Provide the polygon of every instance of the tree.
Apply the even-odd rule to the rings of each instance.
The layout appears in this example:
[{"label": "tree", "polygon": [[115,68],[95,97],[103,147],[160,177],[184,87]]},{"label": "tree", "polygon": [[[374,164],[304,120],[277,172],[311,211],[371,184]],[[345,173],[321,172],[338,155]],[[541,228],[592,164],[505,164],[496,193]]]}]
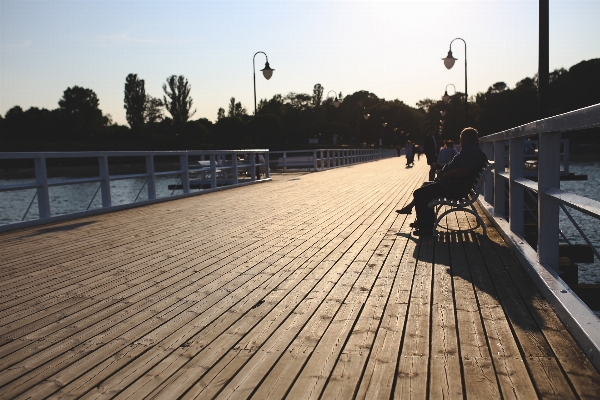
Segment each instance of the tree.
[{"label": "tree", "polygon": [[323,86],[319,83],[318,83],[314,85],[312,99],[313,107],[317,107],[321,105],[324,90]]},{"label": "tree", "polygon": [[68,88],[64,91],[63,96],[58,103],[62,111],[71,114],[76,114],[78,113],[88,117],[93,116],[102,115],[100,109],[98,108],[99,104],[99,100],[93,90],[83,88],[75,85],[73,88]]},{"label": "tree", "polygon": [[148,123],[152,123],[159,122],[163,120],[163,113],[162,106],[163,108],[163,103],[159,98],[155,98],[147,94],[146,96],[144,107],[144,121]]},{"label": "tree", "polygon": [[286,103],[292,106],[292,108],[299,110],[304,110],[310,108],[310,104],[313,98],[307,94],[290,92],[284,99]]},{"label": "tree", "polygon": [[167,83],[163,85],[163,90],[166,96],[163,97],[164,104],[167,110],[172,116],[173,124],[177,125],[181,125],[187,121],[196,111],[190,113],[193,102],[193,100],[190,96],[191,87],[183,75],[177,76],[173,75],[167,78]]},{"label": "tree", "polygon": [[488,88],[488,93],[500,93],[509,89],[506,83],[504,82],[498,82]]},{"label": "tree", "polygon": [[225,118],[225,110],[223,108],[219,108],[218,111],[217,120],[221,120],[221,119]]},{"label": "tree", "polygon": [[59,111],[62,117],[61,123],[63,127],[59,140],[83,140],[84,136],[87,140],[95,135],[101,134],[102,129],[109,124],[108,118],[104,117],[99,107],[99,101],[97,96],[93,90],[84,88],[77,86],[65,90],[62,97],[58,103],[60,107]]},{"label": "tree", "polygon": [[233,96],[230,100],[227,117],[240,118],[243,116],[247,115],[247,111],[241,104],[241,102],[235,102],[235,98]]},{"label": "tree", "polygon": [[138,79],[137,74],[130,74],[126,78],[124,94],[124,107],[126,110],[126,119],[132,129],[137,130],[144,126],[145,118],[146,105],[147,97],[145,91],[145,85],[144,80]]}]

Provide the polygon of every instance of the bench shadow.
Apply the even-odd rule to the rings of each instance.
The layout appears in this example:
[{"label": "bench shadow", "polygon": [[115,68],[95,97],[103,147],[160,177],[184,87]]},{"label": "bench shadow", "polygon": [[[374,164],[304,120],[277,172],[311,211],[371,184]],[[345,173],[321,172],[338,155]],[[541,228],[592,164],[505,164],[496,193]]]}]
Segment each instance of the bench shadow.
[{"label": "bench shadow", "polygon": [[69,231],[77,229],[81,227],[93,224],[98,221],[87,221],[83,222],[72,223],[58,226],[55,226],[39,229],[24,237],[32,237],[46,234],[51,233]]},{"label": "bench shadow", "polygon": [[[448,231],[442,230],[437,236],[420,238],[415,239],[420,243],[414,248],[413,257],[418,261],[426,263],[432,267],[442,267],[453,279],[454,283],[457,277],[469,283],[481,312],[480,298],[487,297],[486,301],[496,301],[502,308],[505,318],[509,325],[515,325],[527,332],[536,332],[543,336],[542,330],[536,321],[543,321],[546,317],[539,313],[536,302],[543,298],[523,268],[516,260],[505,260],[495,251],[489,254],[485,252],[495,247],[490,239],[477,231]],[[460,307],[456,302],[455,296],[455,307]],[[437,284],[433,278],[432,285]],[[406,234],[397,234],[402,237]],[[516,282],[517,278],[523,281]]]}]

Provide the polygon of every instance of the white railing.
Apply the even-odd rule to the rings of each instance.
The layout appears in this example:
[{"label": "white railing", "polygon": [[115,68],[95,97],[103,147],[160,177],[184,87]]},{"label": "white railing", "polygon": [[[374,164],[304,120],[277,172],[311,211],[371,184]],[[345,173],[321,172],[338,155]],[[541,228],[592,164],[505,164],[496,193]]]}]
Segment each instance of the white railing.
[{"label": "white railing", "polygon": [[[147,152],[139,151],[83,152],[64,152],[0,153],[0,160],[23,160],[33,162],[35,178],[31,182],[10,184],[0,184],[0,192],[20,191],[35,189],[34,197],[29,204],[27,212],[37,198],[38,219],[17,223],[12,223],[0,226],[0,232],[60,220],[89,215],[184,197],[198,193],[192,193],[195,181],[189,177],[197,176],[199,181],[204,182],[203,192],[218,190],[225,187],[236,187],[258,181],[270,180],[269,171],[266,167],[269,163],[269,152],[267,149],[198,151],[163,151]],[[101,210],[95,209],[82,211],[59,215],[53,215],[51,207],[50,194],[51,187],[76,185],[96,182],[100,186],[89,203],[91,205],[99,190],[101,201]],[[74,159],[96,159],[100,175],[82,178],[48,178],[47,160],[55,159]],[[111,193],[111,181],[143,179],[144,183],[135,199],[128,204],[113,205],[113,197]],[[145,161],[145,172],[129,174],[111,174],[110,159],[125,158]],[[165,176],[177,177],[176,188],[181,191],[175,195],[175,189],[168,198],[157,198],[156,179]],[[175,170],[158,171],[155,164],[156,157],[164,157],[170,160],[178,159],[178,166]],[[135,202],[145,187],[147,191],[147,200]],[[257,180],[256,173],[265,170],[265,177]],[[264,158],[264,162],[257,162],[257,154]]]},{"label": "white railing", "polygon": [[[559,263],[559,209],[573,208],[600,220],[600,202],[560,189],[561,133],[600,126],[600,104],[589,107],[538,121],[480,138],[484,150],[490,160],[495,160],[495,171],[486,178],[484,197],[480,202],[486,212],[542,292],[556,310],[557,314],[582,346],[596,367],[600,369],[600,321],[560,278]],[[537,194],[537,249],[533,249],[524,239],[524,191],[530,191]],[[524,140],[533,135],[538,136],[537,182],[527,179],[524,168]],[[506,196],[505,186],[508,181],[508,196],[509,210],[507,216],[505,208]],[[508,145],[508,164],[504,155]]]},{"label": "white railing", "polygon": [[315,149],[311,150],[277,151],[270,151],[271,168],[286,171],[289,169],[305,169],[313,171],[323,170],[348,165],[378,160],[397,156],[397,151],[393,149]]},{"label": "white railing", "polygon": [[[395,150],[341,149],[271,152],[267,149],[251,149],[245,150],[187,151],[158,151],[64,152],[0,153],[0,160],[16,160],[30,163],[34,171],[34,178],[26,182],[0,184],[0,192],[33,191],[29,197],[18,202],[20,207],[24,202],[29,204],[21,221],[13,221],[0,225],[0,232],[128,208],[229,188],[270,180],[270,168],[283,168],[307,168],[315,171],[381,159],[397,155]],[[76,211],[52,212],[50,188],[78,185],[82,184],[98,184],[94,194],[85,200],[85,204]],[[48,160],[71,159],[76,158],[94,162],[99,173],[90,177],[48,178]],[[116,204],[111,188],[111,183],[125,180],[139,180],[140,190],[125,203]],[[116,174],[111,171],[119,159],[134,159],[145,163],[145,171],[140,173]],[[173,178],[169,188],[170,195],[157,196],[157,178]],[[170,159],[170,170],[158,170],[157,158]],[[26,217],[37,199],[37,213],[27,221]],[[98,194],[101,201],[100,207],[90,209]],[[137,201],[144,189],[148,192],[144,199]],[[257,174],[265,175],[259,180]],[[7,210],[14,214],[17,210]]]}]

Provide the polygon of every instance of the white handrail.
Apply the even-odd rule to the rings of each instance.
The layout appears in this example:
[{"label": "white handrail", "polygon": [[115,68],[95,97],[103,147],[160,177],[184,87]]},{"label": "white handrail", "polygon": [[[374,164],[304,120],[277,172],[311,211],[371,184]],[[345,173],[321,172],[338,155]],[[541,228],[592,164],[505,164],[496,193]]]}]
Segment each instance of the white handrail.
[{"label": "white handrail", "polygon": [[[600,219],[600,209],[595,201],[560,190],[560,145],[562,132],[591,128],[600,126],[600,104],[595,105],[531,123],[479,138],[489,159],[496,161],[495,173],[486,182],[484,201],[494,206],[494,214],[501,218],[505,217],[504,205],[505,201],[504,192],[505,181],[509,182],[509,219],[511,232],[522,237],[524,233],[524,223],[523,219],[524,199],[523,192],[524,188],[532,189],[538,192],[538,244],[537,253],[539,262],[558,271],[559,219],[559,203],[579,209],[587,214]],[[523,139],[533,135],[539,135],[538,164],[538,183],[524,177],[524,149]],[[506,141],[509,145],[509,173],[505,173],[505,151]]]},{"label": "white handrail", "polygon": [[[571,207],[600,220],[600,202],[560,189],[560,148],[562,132],[600,127],[600,104],[524,125],[480,138],[488,158],[496,163],[495,173],[485,181],[484,200],[480,198],[479,202],[544,296],[552,306],[561,320],[577,341],[596,368],[600,370],[600,320],[577,296],[572,289],[560,278],[559,263],[559,209],[565,206]],[[524,240],[524,190],[537,192],[538,224],[537,228],[538,242],[536,251]],[[534,135],[539,136],[538,161],[538,183],[524,177],[524,138]],[[509,185],[509,214],[507,223],[505,212],[505,186],[507,181]],[[508,175],[505,171],[505,151],[506,141],[509,146]]]},{"label": "white handrail", "polygon": [[[0,232],[50,222],[89,215],[163,201],[167,199],[157,199],[156,190],[156,177],[174,175],[178,176],[178,185],[181,183],[181,193],[171,196],[168,200],[192,195],[190,188],[190,173],[206,170],[210,175],[210,188],[203,191],[221,190],[217,176],[218,170],[233,170],[233,182],[226,187],[235,187],[259,181],[270,181],[268,167],[264,179],[256,179],[255,167],[267,167],[269,149],[250,149],[245,150],[185,151],[109,151],[87,152],[0,152],[0,160],[32,160],[35,167],[35,181],[30,183],[8,184],[0,185],[0,192],[5,192],[29,189],[36,189],[39,219],[0,225]],[[70,213],[66,215],[53,216],[50,202],[49,187],[75,185],[84,183],[99,183],[103,208]],[[47,171],[47,160],[65,158],[97,159],[99,171],[98,177],[49,179]],[[115,206],[111,192],[111,182],[120,180],[145,178],[148,200]],[[109,159],[117,157],[138,157],[145,160],[146,173],[110,175]],[[179,159],[178,169],[167,171],[156,171],[154,159],[158,156],[173,156]],[[249,155],[252,162],[242,167],[250,170],[250,179],[243,182],[238,181],[237,174],[240,168],[236,158],[241,155]],[[189,157],[211,158],[210,168],[195,168],[195,164],[189,164]],[[265,154],[265,163],[254,162],[257,153]],[[232,167],[223,164],[227,156],[232,158]],[[223,178],[224,184],[229,183]]]}]

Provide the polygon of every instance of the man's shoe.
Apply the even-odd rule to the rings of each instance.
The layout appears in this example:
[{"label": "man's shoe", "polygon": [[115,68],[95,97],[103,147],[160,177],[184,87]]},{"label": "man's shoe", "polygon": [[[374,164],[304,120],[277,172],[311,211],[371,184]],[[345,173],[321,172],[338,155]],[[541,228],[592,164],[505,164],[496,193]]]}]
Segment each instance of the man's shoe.
[{"label": "man's shoe", "polygon": [[433,231],[427,231],[419,229],[416,230],[412,232],[414,236],[426,237],[430,237],[435,236]]},{"label": "man's shoe", "polygon": [[412,206],[406,206],[401,209],[395,211],[399,214],[412,214]]}]

